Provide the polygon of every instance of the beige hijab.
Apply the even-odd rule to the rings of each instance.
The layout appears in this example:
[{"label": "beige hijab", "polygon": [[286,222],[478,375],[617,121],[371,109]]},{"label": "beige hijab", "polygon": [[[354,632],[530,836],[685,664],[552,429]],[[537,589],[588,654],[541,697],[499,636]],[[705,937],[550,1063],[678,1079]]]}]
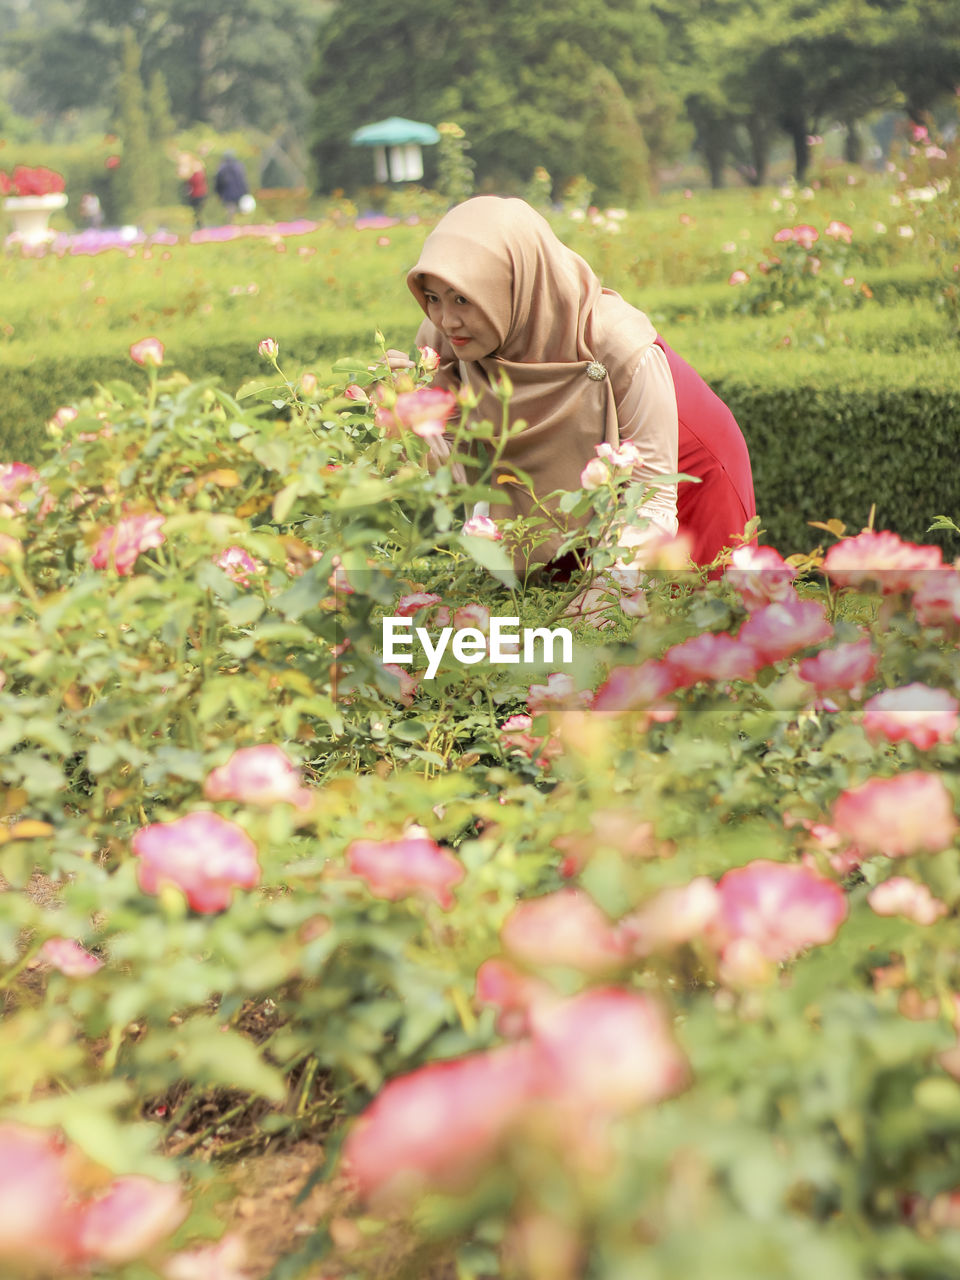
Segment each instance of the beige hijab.
[{"label": "beige hijab", "polygon": [[[502,409],[494,389],[504,372],[514,388],[508,412],[511,425],[526,424],[508,438],[497,471],[503,477],[518,467],[530,476],[536,497],[579,487],[580,473],[600,442],[620,444],[615,387],[618,375],[626,376],[657,335],[648,317],[602,286],[588,264],[559,240],[546,220],[521,199],[483,196],[468,200],[446,214],[426,240],[418,262],[407,275],[408,286],[426,313],[422,275],[434,275],[461,293],[481,310],[500,338],[496,350],[484,360],[463,362],[429,319],[420,326],[416,342],[436,348],[441,358],[434,385],[470,389],[477,398],[476,420],[501,421]],[[491,515],[529,514],[535,503],[523,489],[506,484],[504,505],[491,508]],[[533,555],[539,561],[549,559],[560,540],[559,533]]]}]

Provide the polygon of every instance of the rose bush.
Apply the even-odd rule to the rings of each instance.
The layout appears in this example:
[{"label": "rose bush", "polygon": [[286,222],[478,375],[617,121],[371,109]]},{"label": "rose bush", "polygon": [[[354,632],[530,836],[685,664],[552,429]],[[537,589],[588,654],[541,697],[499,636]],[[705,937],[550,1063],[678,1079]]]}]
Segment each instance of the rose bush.
[{"label": "rose bush", "polygon": [[[575,662],[462,666],[448,654],[428,681],[422,656],[390,673],[379,646],[381,617],[403,615],[428,631],[456,619],[485,633],[496,615],[555,625],[570,597],[614,558],[605,550],[563,591],[517,574],[511,553],[522,531],[504,520],[499,540],[466,530],[473,504],[495,499],[482,467],[459,479],[453,467],[476,441],[495,454],[494,431],[445,418],[453,454],[430,474],[416,416],[385,422],[374,357],[339,370],[363,397],[284,381],[252,404],[148,362],[143,387],[113,382],[51,424],[51,457],[32,471],[6,459],[0,529],[0,944],[5,992],[0,1169],[23,1168],[22,1131],[35,1151],[21,1189],[30,1214],[0,1221],[0,1260],[27,1275],[90,1266],[134,1280],[216,1262],[198,1163],[275,1136],[325,1132],[334,1169],[352,1178],[363,1230],[317,1231],[284,1264],[287,1274],[374,1275],[393,1245],[396,1205],[434,1250],[444,1245],[465,1274],[546,1277],[560,1250],[570,1273],[677,1277],[946,1275],[955,1264],[955,1234],[944,1222],[955,1178],[960,1089],[950,1072],[960,957],[953,937],[960,894],[957,854],[956,631],[951,608],[920,603],[935,558],[938,600],[952,600],[956,568],[884,530],[840,539],[824,564],[734,552],[726,578],[659,569],[646,580],[644,617],[611,606],[611,632],[576,623]],[[602,484],[566,496],[576,553],[642,495],[611,458]],[[61,1193],[81,1205],[83,1226],[44,1228]],[[63,1151],[90,1163],[78,1188]]]}]

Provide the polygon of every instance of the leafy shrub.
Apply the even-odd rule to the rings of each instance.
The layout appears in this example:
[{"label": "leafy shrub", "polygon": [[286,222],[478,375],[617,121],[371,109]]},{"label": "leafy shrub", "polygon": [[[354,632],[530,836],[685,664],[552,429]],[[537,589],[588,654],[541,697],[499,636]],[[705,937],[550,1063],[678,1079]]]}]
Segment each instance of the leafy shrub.
[{"label": "leafy shrub", "polygon": [[[169,1273],[170,1253],[211,1230],[199,1198],[184,1225],[178,1196],[167,1194],[160,1226],[109,1252],[112,1197],[172,1177],[193,1192],[201,1153],[237,1114],[264,1136],[332,1125],[328,1146],[355,1189],[362,1223],[312,1237],[283,1267],[292,1276],[327,1261],[351,1275],[373,1275],[397,1257],[396,1214],[435,1252],[442,1245],[469,1271],[520,1277],[808,1275],[813,1267],[842,1278],[944,1276],[954,1264],[958,1116],[955,913],[960,907],[957,837],[959,577],[934,548],[869,531],[792,566],[771,551],[740,548],[720,582],[671,571],[649,575],[641,617],[611,606],[612,631],[584,627],[571,671],[442,663],[436,678],[386,671],[374,640],[381,614],[483,608],[542,622],[557,618],[568,593],[519,581],[490,528],[460,522],[489,486],[423,467],[430,428],[412,387],[375,392],[367,361],[348,366],[349,395],[288,384],[266,340],[275,369],[256,405],[158,368],[156,343],[134,349],[148,368],[145,392],[117,379],[51,425],[55,452],[37,475],[20,465],[0,471],[1,951],[6,962],[0,1154],[40,1172],[19,1195],[38,1223],[51,1222],[51,1182],[69,1199],[62,1131],[90,1214],[62,1247],[123,1278]],[[600,528],[635,491],[611,460],[565,508]],[[8,1217],[0,1231],[0,1258],[47,1266],[66,1229],[29,1235]]]}]

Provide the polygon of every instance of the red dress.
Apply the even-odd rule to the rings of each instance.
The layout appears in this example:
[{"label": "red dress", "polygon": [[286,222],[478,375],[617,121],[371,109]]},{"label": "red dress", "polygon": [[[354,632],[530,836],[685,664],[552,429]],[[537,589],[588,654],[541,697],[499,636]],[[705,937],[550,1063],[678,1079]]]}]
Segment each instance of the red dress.
[{"label": "red dress", "polygon": [[700,477],[701,483],[681,482],[678,488],[678,530],[693,537],[692,557],[697,564],[709,564],[723,547],[730,546],[735,535],[741,534],[746,523],[756,515],[751,466],[746,443],[732,412],[693,369],[664,343],[658,335],[656,343],[666,355],[676,392],[679,426],[678,471]]}]

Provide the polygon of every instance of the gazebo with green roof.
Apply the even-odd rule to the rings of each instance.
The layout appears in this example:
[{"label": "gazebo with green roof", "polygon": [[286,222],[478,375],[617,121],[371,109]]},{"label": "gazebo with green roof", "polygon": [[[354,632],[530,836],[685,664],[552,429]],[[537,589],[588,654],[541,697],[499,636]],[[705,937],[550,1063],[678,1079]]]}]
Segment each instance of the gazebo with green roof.
[{"label": "gazebo with green roof", "polygon": [[374,147],[375,181],[386,182],[418,181],[423,175],[422,146],[437,144],[440,135],[434,126],[394,116],[356,129],[351,136],[351,145]]}]

